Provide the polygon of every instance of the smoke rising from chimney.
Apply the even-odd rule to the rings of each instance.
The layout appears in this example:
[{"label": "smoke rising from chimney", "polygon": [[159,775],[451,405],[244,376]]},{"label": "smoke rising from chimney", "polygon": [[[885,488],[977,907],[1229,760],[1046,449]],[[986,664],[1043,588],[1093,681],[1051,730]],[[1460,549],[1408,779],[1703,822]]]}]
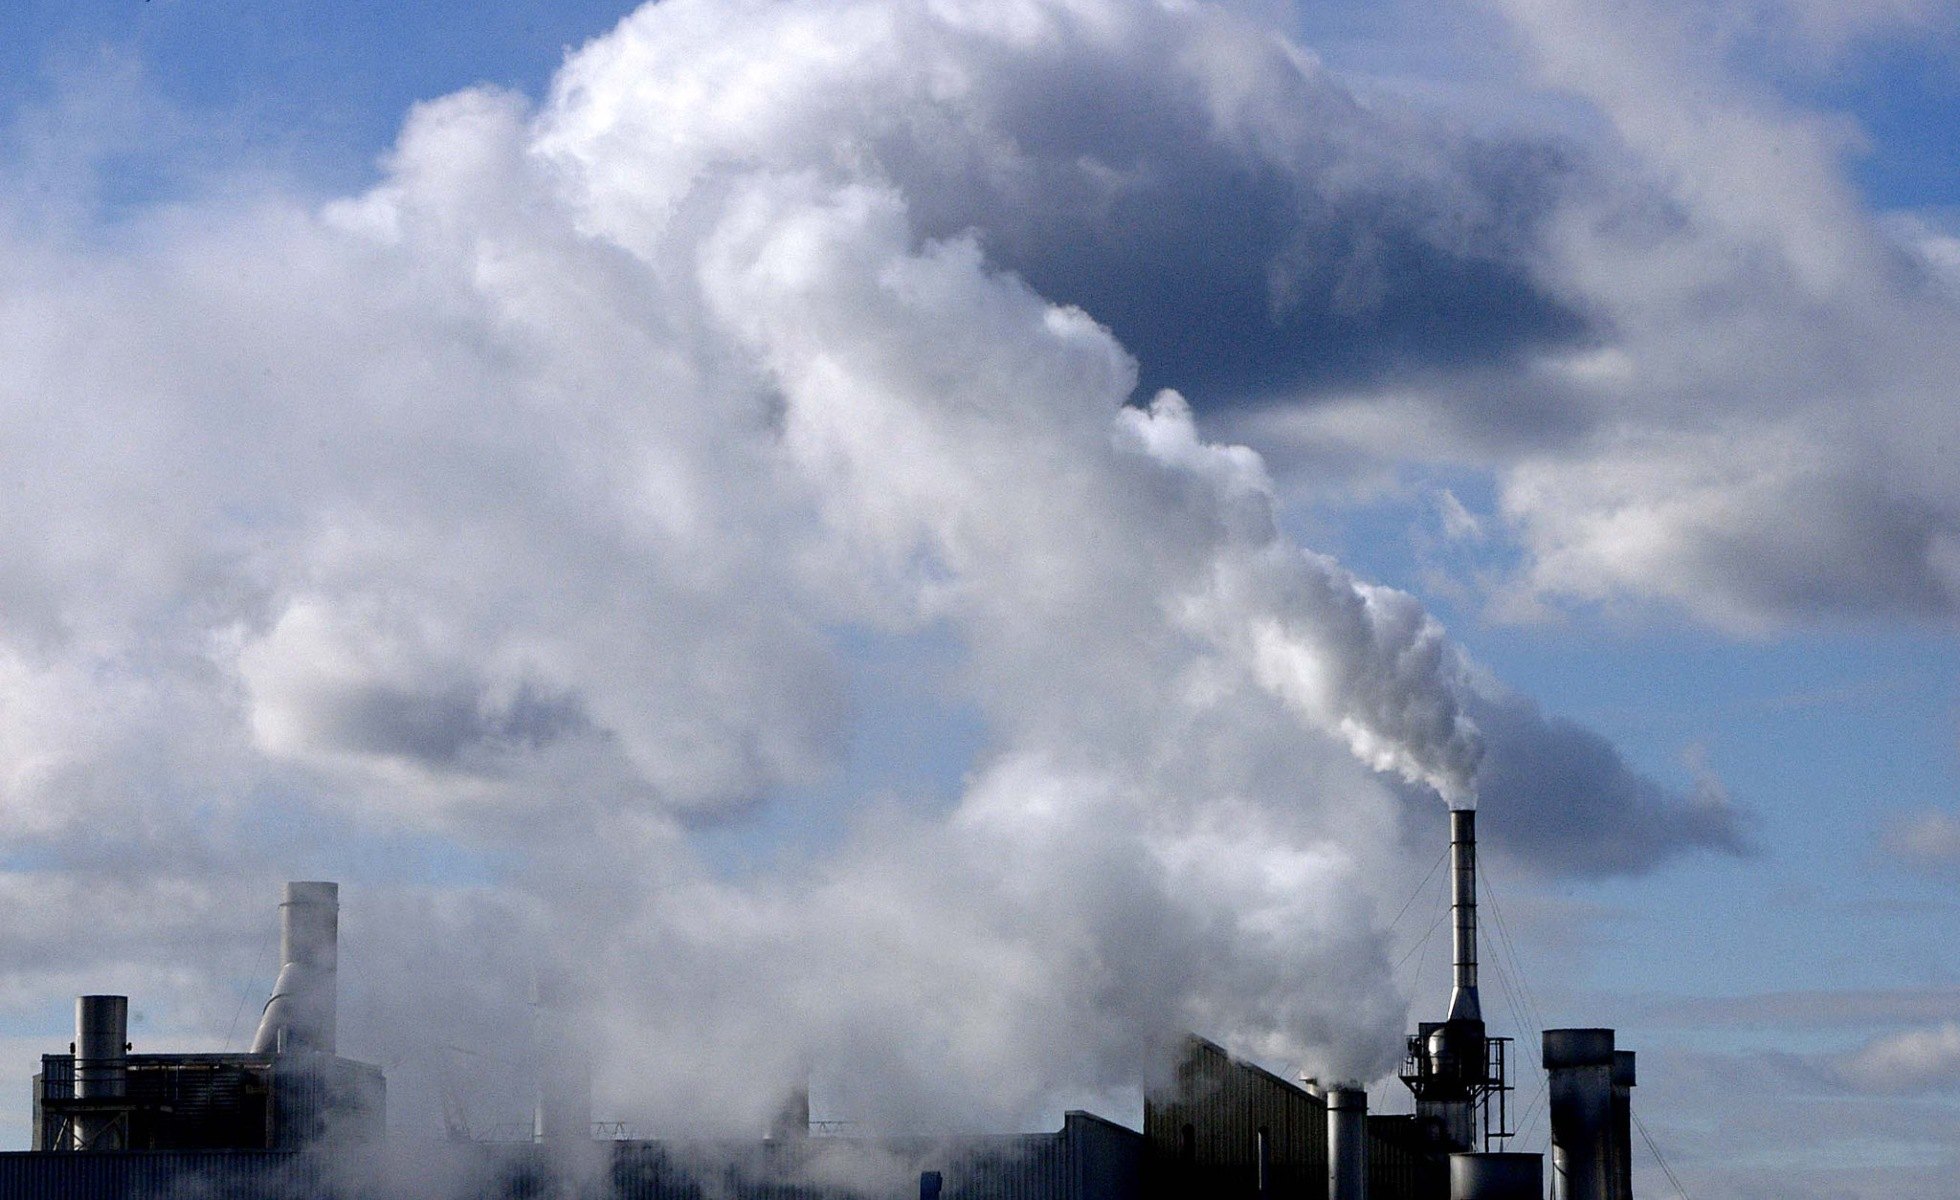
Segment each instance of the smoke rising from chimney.
[{"label": "smoke rising from chimney", "polygon": [[[140,454],[42,424],[4,459],[83,529],[59,555],[6,555],[23,597],[63,618],[0,643],[0,679],[21,710],[4,746],[24,822],[53,839],[88,837],[141,796],[176,852],[145,887],[187,887],[228,838],[285,875],[254,823],[300,813],[361,847],[425,837],[444,847],[435,887],[370,891],[380,917],[350,918],[343,1051],[385,1043],[406,1097],[464,1048],[521,1120],[535,1074],[488,1051],[520,1036],[533,971],[571,971],[593,1051],[597,1108],[666,1132],[759,1130],[807,1075],[819,1107],[856,1121],[1005,1129],[1047,1118],[1058,1098],[1131,1086],[1185,1027],[1334,1078],[1377,1076],[1394,1064],[1406,1011],[1390,974],[1381,909],[1406,889],[1400,814],[1407,789],[1468,804],[1484,763],[1577,740],[1530,708],[1500,704],[1421,604],[1291,540],[1260,456],[1208,440],[1178,392],[1138,395],[1139,365],[1097,313],[1057,302],[994,260],[987,234],[934,224],[961,173],[984,162],[1019,81],[1053,56],[1131,64],[1168,128],[1203,127],[1241,85],[1253,133],[1304,98],[1315,121],[1361,120],[1335,84],[1226,11],[1098,1],[1036,4],[1025,29],[987,4],[850,4],[847,22],[789,7],[668,0],[572,57],[543,106],[485,88],[418,106],[376,187],[325,205],[192,208],[131,257],[84,265],[24,253],[17,390],[72,407],[72,429],[133,431]],[[696,835],[849,775],[853,639],[951,647],[934,686],[983,732],[952,796],[898,792],[818,814],[823,836],[765,870],[708,861]],[[1612,812],[1631,825],[1676,799],[1651,784]],[[1234,127],[1211,150],[1238,164],[1267,142]],[[1609,749],[1576,780],[1637,778]],[[946,136],[914,143],[892,121],[901,113]],[[1207,68],[1220,44],[1251,74]],[[114,329],[117,355],[74,353]],[[1655,857],[1717,838],[1661,838]]]}]

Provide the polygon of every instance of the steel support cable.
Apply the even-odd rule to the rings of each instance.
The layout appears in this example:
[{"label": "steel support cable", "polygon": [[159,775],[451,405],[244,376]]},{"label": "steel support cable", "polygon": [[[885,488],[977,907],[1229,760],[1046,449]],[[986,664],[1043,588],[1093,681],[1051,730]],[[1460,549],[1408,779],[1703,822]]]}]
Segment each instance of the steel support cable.
[{"label": "steel support cable", "polygon": [[1388,928],[1388,932],[1392,932],[1420,896],[1449,854],[1450,847],[1446,844],[1436,860],[1401,908]]},{"label": "steel support cable", "polygon": [[1632,1121],[1658,1164],[1682,1200],[1690,1200],[1680,1181],[1662,1155],[1657,1145],[1644,1124],[1636,1113],[1630,1113]]},{"label": "steel support cable", "polygon": [[1528,1032],[1531,1028],[1523,1011],[1517,995],[1518,985],[1504,964],[1502,954],[1492,956],[1491,962],[1495,970],[1496,981],[1503,990],[1505,1004],[1516,1027],[1521,1033]]},{"label": "steel support cable", "polygon": [[[1519,984],[1503,961],[1503,957],[1500,953],[1492,958],[1497,980],[1504,990],[1504,998],[1510,1014],[1520,1031],[1529,1031],[1532,1027],[1525,1014],[1518,996]],[[1531,1077],[1536,1085],[1531,1092],[1529,1105],[1518,1115],[1513,1127],[1515,1135],[1521,1138],[1520,1145],[1527,1144],[1528,1136],[1523,1131],[1529,1128],[1528,1120],[1536,1114],[1538,1105],[1543,1102],[1548,1087],[1540,1063],[1533,1057],[1533,1072]]]},{"label": "steel support cable", "polygon": [[[1419,942],[1408,950],[1396,964],[1395,970],[1399,972],[1404,965],[1420,950],[1425,949],[1430,940],[1449,913],[1446,907],[1443,911],[1439,912]],[[1420,974],[1420,962],[1417,969]]]},{"label": "steel support cable", "polygon": [[1527,977],[1496,893],[1492,874],[1486,865],[1480,872],[1483,891],[1489,901],[1500,936],[1499,947],[1501,953],[1509,955],[1513,971],[1519,983],[1519,994],[1532,1018],[1543,1029],[1543,1016],[1530,992]]},{"label": "steel support cable", "polygon": [[[239,991],[239,999],[229,1028],[223,1044],[228,1051],[233,1048],[239,1022],[252,994],[252,987],[260,975],[247,975]],[[262,932],[256,953],[253,957],[253,966],[257,967],[270,955],[274,953],[273,940],[277,935],[276,930],[269,928]],[[269,986],[265,991],[269,997],[271,990]],[[274,964],[275,974],[280,964]]]},{"label": "steel support cable", "polygon": [[[1480,872],[1483,893],[1489,902],[1499,935],[1497,941],[1499,970],[1515,981],[1516,996],[1531,1019],[1526,1028],[1545,1029],[1542,1015],[1530,991],[1525,970],[1494,887],[1494,877],[1486,864]],[[1518,1127],[1521,1131],[1536,1117],[1539,1106],[1549,1098],[1549,1082],[1537,1057],[1533,1055],[1530,1059],[1538,1088],[1525,1114],[1519,1118]],[[1507,955],[1510,961],[1508,970],[1502,966]]]}]

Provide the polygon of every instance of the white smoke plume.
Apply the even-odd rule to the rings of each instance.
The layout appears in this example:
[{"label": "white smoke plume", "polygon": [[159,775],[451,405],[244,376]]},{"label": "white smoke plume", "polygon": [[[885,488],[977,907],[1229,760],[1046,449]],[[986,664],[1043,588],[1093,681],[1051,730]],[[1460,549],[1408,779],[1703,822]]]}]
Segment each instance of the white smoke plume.
[{"label": "white smoke plume", "polygon": [[[375,188],[321,205],[269,195],[153,213],[110,247],[73,247],[9,222],[0,295],[0,468],[15,490],[0,521],[0,802],[45,869],[89,874],[128,860],[134,914],[184,892],[252,912],[240,882],[395,864],[347,887],[346,1050],[378,1057],[426,1108],[444,1071],[495,1077],[479,1094],[519,1104],[521,997],[539,959],[575,969],[589,998],[601,1104],[654,1132],[756,1130],[806,1077],[835,1114],[875,1125],[1011,1128],[1147,1076],[1176,1032],[1191,1027],[1269,1060],[1368,1079],[1393,1066],[1407,1011],[1391,980],[1383,911],[1407,891],[1403,799],[1411,790],[1469,803],[1487,745],[1474,711],[1502,716],[1507,770],[1557,760],[1608,831],[1660,822],[1632,857],[1577,870],[1636,869],[1689,846],[1734,843],[1726,813],[1668,825],[1684,802],[1637,776],[1599,739],[1494,695],[1414,598],[1367,582],[1281,535],[1261,458],[1203,438],[1177,392],[1138,393],[1139,364],[1093,310],[1058,302],[993,257],[994,229],[946,226],[975,178],[1004,195],[1077,205],[997,116],[1028,82],[1123,68],[1150,119],[1208,131],[1200,172],[1277,157],[1337,195],[1373,125],[1301,51],[1221,9],[1122,0],[792,5],[666,0],[572,57],[544,105],[483,88],[416,108]],[[841,775],[854,731],[849,661],[855,637],[955,647],[943,692],[985,731],[955,799],[898,793],[825,815],[826,837],[765,871],[718,870],[696,837]],[[131,919],[153,945],[94,944],[149,971],[190,936],[177,921]],[[187,978],[182,1008],[221,1013],[238,979]],[[1100,179],[1118,195],[1125,165],[1072,153],[1071,190]],[[1517,790],[1542,839],[1566,801]],[[1368,187],[1454,188],[1441,168]],[[67,969],[42,965],[10,987],[68,986]],[[1116,149],[1154,131],[1106,129]]]}]

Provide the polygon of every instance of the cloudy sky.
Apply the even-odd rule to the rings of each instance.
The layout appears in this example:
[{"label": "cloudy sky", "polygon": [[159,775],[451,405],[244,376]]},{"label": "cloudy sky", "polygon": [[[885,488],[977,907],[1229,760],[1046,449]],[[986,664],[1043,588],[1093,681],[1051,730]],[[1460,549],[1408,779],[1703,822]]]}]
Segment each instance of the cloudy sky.
[{"label": "cloudy sky", "polygon": [[[1492,1023],[1523,1040],[1524,1149],[1543,1148],[1535,1030],[1606,1023],[1643,1056],[1637,1111],[1693,1197],[1960,1195],[1960,275],[1960,10],[1942,0],[1208,4],[1145,0],[666,0],[660,4],[24,3],[0,16],[0,1054],[5,1139],[24,1145],[33,1056],[65,1046],[74,993],[128,991],[138,1049],[239,1048],[272,979],[279,880],[343,882],[343,1050],[387,1067],[398,1129],[433,1134],[445,1090],[479,1131],[526,1117],[529,979],[570,969],[599,1064],[597,1109],[646,1133],[757,1129],[804,1077],[820,1117],[872,1128],[1044,1128],[1079,1103],[1125,1118],[1175,1032],[1194,1028],[1278,1069],[1371,1079],[1392,1111],[1401,1029],[1441,1011],[1444,806],[1477,803],[1487,847]],[[1642,1190],[1672,1187],[1642,1155]]]}]

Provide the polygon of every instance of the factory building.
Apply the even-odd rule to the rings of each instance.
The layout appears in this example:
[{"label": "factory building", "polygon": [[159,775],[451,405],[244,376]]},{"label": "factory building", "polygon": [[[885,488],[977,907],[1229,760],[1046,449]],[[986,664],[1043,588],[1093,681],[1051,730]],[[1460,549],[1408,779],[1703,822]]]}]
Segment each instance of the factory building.
[{"label": "factory building", "polygon": [[569,1068],[541,1082],[531,1140],[389,1148],[384,1137],[385,1083],[378,1067],[339,1057],[336,1044],[337,886],[326,882],[289,883],[282,905],[282,967],[249,1052],[232,1054],[136,1054],[128,1041],[125,996],[80,996],[70,1053],[46,1055],[33,1084],[33,1150],[0,1154],[0,1200],[141,1200],[163,1196],[295,1200],[573,1200],[1263,1200],[1546,1200],[1612,1200],[1631,1200],[1630,1127],[1635,1061],[1607,1029],[1544,1030],[1541,1047],[1548,1088],[1551,1155],[1506,1153],[1511,1040],[1488,1035],[1478,995],[1475,812],[1450,813],[1453,985],[1446,1016],[1409,1034],[1401,1080],[1413,1096],[1413,1115],[1373,1115],[1361,1086],[1286,1080],[1195,1034],[1184,1039],[1170,1079],[1145,1093],[1142,1132],[1076,1111],[1053,1133],[932,1139],[811,1136],[807,1096],[789,1105],[770,1138],[746,1142],[594,1140],[588,1063],[571,1052],[568,981],[541,975],[536,996],[540,1037]]},{"label": "factory building", "polygon": [[32,1146],[42,1152],[99,1153],[122,1151],[293,1150],[377,1141],[384,1131],[385,1083],[379,1067],[343,1058],[336,1053],[337,884],[322,882],[288,883],[281,909],[282,967],[250,1051],[243,1053],[135,1054],[128,1039],[128,999],[118,995],[84,995],[76,1000],[76,1036],[68,1054],[45,1055],[33,1083]]}]

